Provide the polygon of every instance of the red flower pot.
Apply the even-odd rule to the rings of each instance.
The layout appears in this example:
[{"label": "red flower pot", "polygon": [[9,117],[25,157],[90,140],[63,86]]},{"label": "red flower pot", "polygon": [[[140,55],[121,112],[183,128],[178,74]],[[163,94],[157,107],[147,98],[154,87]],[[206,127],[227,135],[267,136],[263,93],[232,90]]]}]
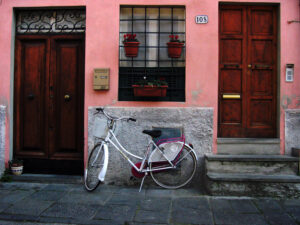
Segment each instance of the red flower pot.
[{"label": "red flower pot", "polygon": [[169,42],[167,43],[168,47],[168,56],[171,58],[179,58],[181,55],[182,51],[183,43],[179,42]]},{"label": "red flower pot", "polygon": [[146,85],[142,86],[138,85],[132,85],[132,86],[134,90],[134,96],[139,97],[165,97],[166,95],[167,90],[168,86],[167,85],[159,86],[154,86]]},{"label": "red flower pot", "polygon": [[125,51],[125,55],[128,57],[137,57],[138,53],[139,44],[141,43],[138,42],[124,42]]}]

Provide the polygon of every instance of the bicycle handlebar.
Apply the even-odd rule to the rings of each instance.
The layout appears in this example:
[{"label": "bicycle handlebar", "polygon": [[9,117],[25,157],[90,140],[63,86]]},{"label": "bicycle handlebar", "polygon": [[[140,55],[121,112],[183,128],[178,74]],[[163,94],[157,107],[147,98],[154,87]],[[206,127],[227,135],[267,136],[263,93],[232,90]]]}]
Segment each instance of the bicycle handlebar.
[{"label": "bicycle handlebar", "polygon": [[122,120],[124,120],[136,122],[136,119],[129,117],[118,117],[120,118],[112,116],[107,114],[104,110],[104,108],[96,108],[96,112],[97,111],[95,114],[102,112],[107,118],[115,121]]}]

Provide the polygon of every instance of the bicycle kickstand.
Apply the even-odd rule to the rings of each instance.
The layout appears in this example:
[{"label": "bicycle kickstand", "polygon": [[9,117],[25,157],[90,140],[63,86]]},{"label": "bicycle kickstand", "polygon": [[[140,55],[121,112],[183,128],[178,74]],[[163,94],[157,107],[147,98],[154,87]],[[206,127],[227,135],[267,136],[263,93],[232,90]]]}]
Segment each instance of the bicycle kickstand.
[{"label": "bicycle kickstand", "polygon": [[147,175],[149,175],[147,173],[147,171],[142,179],[141,184],[139,190],[139,192],[141,192],[144,181]]}]

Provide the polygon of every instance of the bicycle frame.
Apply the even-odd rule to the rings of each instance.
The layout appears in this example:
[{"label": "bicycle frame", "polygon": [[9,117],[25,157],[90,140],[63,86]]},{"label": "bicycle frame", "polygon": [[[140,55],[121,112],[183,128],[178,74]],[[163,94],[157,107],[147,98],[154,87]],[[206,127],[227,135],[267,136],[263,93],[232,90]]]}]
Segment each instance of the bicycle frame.
[{"label": "bicycle frame", "polygon": [[[176,168],[176,165],[175,165],[170,161],[156,144],[153,140],[150,140],[147,149],[145,156],[143,158],[132,153],[127,150],[126,149],[119,141],[112,130],[113,129],[109,129],[107,136],[105,139],[104,144],[104,148],[105,146],[108,148],[107,142],[108,143],[112,144],[127,161],[133,166],[135,170],[141,173],[143,173],[153,171],[158,171],[169,169]],[[149,169],[149,168],[144,169],[145,164],[146,162],[149,158],[150,154],[149,155],[152,146],[153,146],[160,150],[161,153],[164,157],[169,163],[170,165],[169,167]],[[140,168],[137,167],[126,154],[126,153],[131,156],[138,159],[142,160],[142,162]]]}]

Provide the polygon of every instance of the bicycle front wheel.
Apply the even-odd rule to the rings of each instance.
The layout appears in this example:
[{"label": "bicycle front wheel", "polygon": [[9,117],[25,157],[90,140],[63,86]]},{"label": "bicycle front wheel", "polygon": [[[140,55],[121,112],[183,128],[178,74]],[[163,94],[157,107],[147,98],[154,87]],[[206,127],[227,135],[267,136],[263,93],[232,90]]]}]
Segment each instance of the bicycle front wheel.
[{"label": "bicycle front wheel", "polygon": [[84,177],[84,181],[85,187],[87,191],[92,191],[96,189],[100,183],[100,181],[98,178],[98,176],[103,167],[104,163],[104,151],[103,144],[102,146],[100,142],[99,144],[95,145],[93,149],[91,151],[89,155],[88,160],[85,171]]},{"label": "bicycle front wheel", "polygon": [[[181,153],[179,158],[177,161],[176,168],[167,169],[163,169],[171,166],[168,162],[161,164],[163,163],[150,163],[150,172],[151,176],[155,182],[156,183],[160,186],[164,188],[171,189],[175,189],[183,187],[191,181],[196,171],[197,166],[197,162],[196,157],[193,151],[186,146],[184,146]],[[156,168],[156,169],[160,168],[162,170],[155,171],[151,171],[151,170]]]}]

